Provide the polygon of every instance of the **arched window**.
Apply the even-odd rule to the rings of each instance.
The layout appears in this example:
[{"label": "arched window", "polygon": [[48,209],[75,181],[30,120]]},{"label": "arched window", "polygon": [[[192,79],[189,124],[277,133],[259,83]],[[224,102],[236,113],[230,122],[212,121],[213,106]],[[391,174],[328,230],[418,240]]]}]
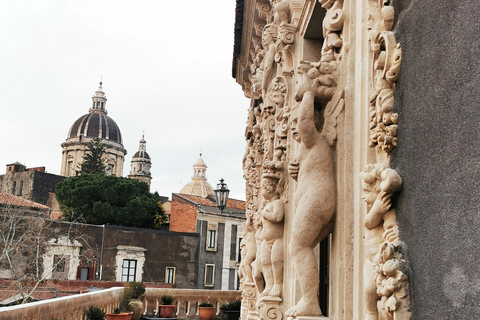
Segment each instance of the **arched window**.
[{"label": "arched window", "polygon": [[16,181],[14,181],[12,187],[12,191],[10,192],[14,195],[15,195],[16,187]]},{"label": "arched window", "polygon": [[20,181],[19,189],[18,194],[20,196],[22,196],[23,185],[23,181]]}]

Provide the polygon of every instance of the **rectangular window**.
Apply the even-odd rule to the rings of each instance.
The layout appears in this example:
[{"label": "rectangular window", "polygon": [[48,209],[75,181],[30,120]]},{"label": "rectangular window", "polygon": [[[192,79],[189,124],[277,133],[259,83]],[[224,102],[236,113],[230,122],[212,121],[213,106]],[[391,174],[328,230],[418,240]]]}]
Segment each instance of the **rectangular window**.
[{"label": "rectangular window", "polygon": [[214,285],[214,281],[215,265],[213,264],[206,264],[205,267],[205,275],[204,286],[208,286],[213,287]]},{"label": "rectangular window", "polygon": [[168,284],[174,284],[175,282],[175,268],[173,267],[167,267],[166,270],[165,279],[165,283]]},{"label": "rectangular window", "polygon": [[62,273],[66,272],[65,271],[66,261],[66,257],[65,257],[62,255],[54,255],[54,259],[53,272]]},{"label": "rectangular window", "polygon": [[208,237],[208,248],[215,248],[215,244],[216,230],[209,230]]},{"label": "rectangular window", "polygon": [[137,260],[133,260],[125,259],[123,260],[122,271],[122,282],[131,282],[135,281],[135,277]]}]

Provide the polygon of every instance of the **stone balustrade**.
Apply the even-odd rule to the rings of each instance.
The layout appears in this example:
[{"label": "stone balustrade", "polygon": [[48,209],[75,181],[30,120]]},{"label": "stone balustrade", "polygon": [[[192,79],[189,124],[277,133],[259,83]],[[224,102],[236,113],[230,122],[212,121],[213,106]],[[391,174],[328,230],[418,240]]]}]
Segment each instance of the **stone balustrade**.
[{"label": "stone balustrade", "polygon": [[198,318],[198,305],[207,301],[217,308],[216,313],[218,315],[220,311],[220,306],[227,301],[241,300],[241,291],[235,291],[207,290],[184,289],[152,288],[147,288],[146,296],[144,302],[145,309],[145,314],[151,315],[158,312],[158,308],[161,303],[161,295],[171,295],[174,299],[173,304],[177,307],[174,316],[179,319],[187,319]]},{"label": "stone balustrade", "polygon": [[[113,312],[114,308],[119,306],[123,298],[123,287],[117,287],[104,290],[65,297],[46,300],[15,306],[0,308],[0,320],[23,320],[27,319],[44,320],[60,319],[71,320],[82,320],[83,312],[91,306],[101,307],[107,312]],[[174,316],[179,319],[187,319],[198,318],[198,305],[203,302],[207,301],[213,304],[217,309],[217,315],[219,314],[220,306],[227,301],[240,300],[242,294],[238,291],[231,291],[209,290],[156,288],[147,288],[144,303],[144,315],[153,315],[158,313],[162,295],[169,295],[173,297],[176,308]]]}]

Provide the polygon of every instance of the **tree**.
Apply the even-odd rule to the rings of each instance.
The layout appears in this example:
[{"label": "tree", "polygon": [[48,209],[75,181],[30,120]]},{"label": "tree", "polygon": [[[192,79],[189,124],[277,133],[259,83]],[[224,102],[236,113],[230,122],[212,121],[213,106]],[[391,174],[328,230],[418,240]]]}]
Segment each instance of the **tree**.
[{"label": "tree", "polygon": [[52,225],[56,223],[48,218],[49,211],[30,210],[26,208],[6,204],[0,206],[0,246],[1,250],[0,261],[0,268],[4,273],[4,277],[10,279],[6,282],[8,289],[22,295],[22,303],[28,302],[33,294],[43,281],[51,277],[53,272],[60,266],[64,265],[68,256],[64,254],[56,255],[52,261],[46,261],[45,257],[53,243],[57,244],[61,241],[83,245],[83,253],[89,255],[88,237],[83,234],[75,227],[79,224],[73,222],[61,227]]},{"label": "tree", "polygon": [[64,215],[64,219],[68,221],[75,217],[79,217],[83,218],[85,222],[98,225],[105,224],[111,224],[135,227],[148,228],[160,228],[160,225],[166,221],[166,215],[160,201],[160,196],[156,193],[150,193],[147,184],[141,181],[120,177],[95,174],[81,174],[83,175],[67,178],[56,186],[56,196]]},{"label": "tree", "polygon": [[105,146],[98,137],[89,141],[86,145],[87,149],[84,156],[84,162],[79,165],[79,170],[77,170],[77,174],[105,174],[106,170],[106,161],[103,157],[105,150]]}]

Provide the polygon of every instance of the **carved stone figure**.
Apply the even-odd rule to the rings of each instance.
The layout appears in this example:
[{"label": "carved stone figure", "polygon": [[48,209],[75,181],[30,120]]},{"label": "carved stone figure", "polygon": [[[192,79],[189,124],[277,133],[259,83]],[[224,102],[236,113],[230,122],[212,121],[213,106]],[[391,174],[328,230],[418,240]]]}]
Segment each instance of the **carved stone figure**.
[{"label": "carved stone figure", "polygon": [[256,253],[256,248],[255,231],[252,224],[251,216],[249,214],[246,221],[244,225],[244,237],[242,240],[241,246],[244,245],[241,249],[242,260],[240,266],[240,270],[239,275],[240,279],[244,282],[253,282],[252,271],[252,262],[254,261]]},{"label": "carved stone figure", "polygon": [[275,42],[277,38],[277,26],[274,24],[267,24],[263,30],[262,39],[262,45],[265,51],[265,55],[262,64],[261,68],[263,72],[262,89],[262,96],[266,101],[266,97],[268,86],[270,83],[273,72],[275,60],[276,50],[276,46]]},{"label": "carved stone figure", "polygon": [[314,65],[307,69],[304,65],[298,69],[295,99],[301,102],[292,110],[290,125],[293,139],[298,143],[297,154],[297,159],[289,164],[289,173],[298,183],[294,196],[295,215],[293,220],[292,233],[289,246],[289,253],[294,263],[296,278],[299,282],[302,295],[300,301],[286,312],[286,316],[318,316],[322,315],[317,298],[318,284],[317,262],[313,250],[318,243],[330,233],[332,225],[332,219],[335,209],[336,197],[333,156],[332,150],[328,142],[316,127],[314,104],[316,98],[320,101],[328,99],[333,94],[332,87],[324,87],[322,77],[324,76]]},{"label": "carved stone figure", "polygon": [[254,281],[256,287],[258,292],[262,293],[264,291],[266,284],[264,279],[263,270],[263,266],[262,262],[261,247],[263,239],[262,236],[262,223],[260,213],[259,215],[257,211],[254,218],[253,223],[255,229],[255,233],[256,253],[254,262],[252,264],[252,269]]},{"label": "carved stone figure", "polygon": [[[392,315],[402,301],[398,300],[408,295],[405,287],[407,279],[401,270],[402,266],[401,256],[397,249],[400,245],[397,225],[395,219],[395,213],[391,206],[392,196],[401,188],[402,180],[396,171],[384,164],[375,164],[367,166],[361,174],[363,194],[363,198],[370,209],[364,219],[366,258],[364,266],[364,277],[366,312],[366,320],[389,319],[388,312]],[[379,317],[379,310],[377,304],[380,299],[387,313],[387,317]]]},{"label": "carved stone figure", "polygon": [[260,253],[263,273],[265,281],[265,288],[261,295],[262,296],[280,297],[282,293],[283,279],[283,235],[284,231],[283,226],[284,208],[284,204],[280,197],[284,180],[282,171],[277,171],[276,164],[279,169],[283,168],[283,163],[274,161],[264,164],[274,170],[268,170],[263,176],[263,198],[266,203],[262,210],[259,213],[262,220],[262,229],[261,233],[262,243]]}]

